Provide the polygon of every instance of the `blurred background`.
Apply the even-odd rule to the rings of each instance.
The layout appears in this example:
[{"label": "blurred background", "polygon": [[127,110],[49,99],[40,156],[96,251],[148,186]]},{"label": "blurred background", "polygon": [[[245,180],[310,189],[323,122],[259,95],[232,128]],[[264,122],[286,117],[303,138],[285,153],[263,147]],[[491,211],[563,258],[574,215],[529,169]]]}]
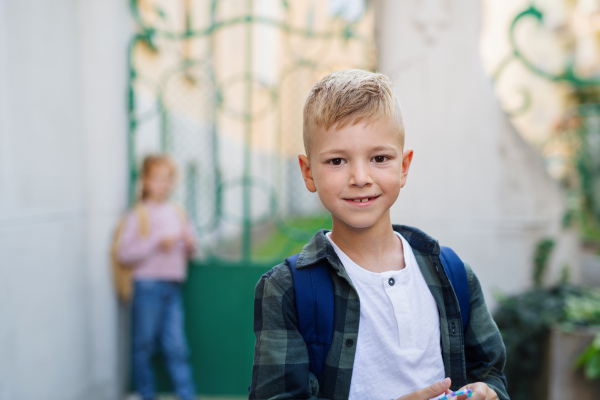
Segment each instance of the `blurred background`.
[{"label": "blurred background", "polygon": [[[0,5],[0,400],[123,400],[130,391],[129,310],[116,300],[109,263],[109,249],[118,219],[135,200],[139,164],[147,153],[166,152],[176,161],[180,173],[173,200],[184,205],[197,230],[199,251],[191,263],[185,291],[186,329],[191,348],[194,376],[201,398],[244,398],[250,381],[254,340],[252,321],[254,285],[264,272],[301,248],[317,229],[330,227],[330,219],[316,196],[305,190],[297,164],[297,154],[302,152],[302,107],[309,88],[326,73],[347,67],[382,71],[392,79],[403,108],[409,146],[416,151],[409,179],[392,211],[393,222],[416,226],[455,249],[478,273],[489,306],[502,330],[509,356],[507,372],[512,399],[597,399],[600,388],[600,185],[600,0],[191,0],[73,1],[1,0]],[[159,386],[169,399],[170,384],[159,359]]]}]

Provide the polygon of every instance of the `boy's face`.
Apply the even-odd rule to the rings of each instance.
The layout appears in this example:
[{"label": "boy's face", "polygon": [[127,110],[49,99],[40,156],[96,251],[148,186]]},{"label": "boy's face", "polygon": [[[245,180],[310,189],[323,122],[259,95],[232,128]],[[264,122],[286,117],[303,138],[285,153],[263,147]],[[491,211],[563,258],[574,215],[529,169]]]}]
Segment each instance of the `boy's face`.
[{"label": "boy's face", "polygon": [[401,189],[405,184],[413,153],[410,149],[403,152],[402,138],[395,123],[387,120],[380,120],[366,125],[362,123],[336,130],[332,128],[315,132],[311,139],[311,156],[299,155],[299,162],[307,189],[312,192],[317,192],[321,201],[332,215],[334,229],[367,229],[391,224],[389,208],[395,203]]}]

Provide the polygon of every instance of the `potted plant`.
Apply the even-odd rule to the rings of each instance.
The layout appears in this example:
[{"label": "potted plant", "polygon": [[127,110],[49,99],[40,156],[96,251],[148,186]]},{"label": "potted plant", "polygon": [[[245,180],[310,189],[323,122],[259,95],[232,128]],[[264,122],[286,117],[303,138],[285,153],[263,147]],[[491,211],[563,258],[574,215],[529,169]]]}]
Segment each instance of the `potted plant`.
[{"label": "potted plant", "polygon": [[512,296],[498,295],[499,306],[494,316],[502,334],[507,350],[507,361],[505,372],[507,377],[509,394],[512,400],[574,399],[583,400],[597,399],[600,392],[600,353],[600,289],[587,288],[568,283],[567,268],[564,271],[562,280],[556,285],[544,288],[541,283],[553,245],[553,241],[543,240],[538,245],[535,253],[534,270],[534,286],[525,292]]}]

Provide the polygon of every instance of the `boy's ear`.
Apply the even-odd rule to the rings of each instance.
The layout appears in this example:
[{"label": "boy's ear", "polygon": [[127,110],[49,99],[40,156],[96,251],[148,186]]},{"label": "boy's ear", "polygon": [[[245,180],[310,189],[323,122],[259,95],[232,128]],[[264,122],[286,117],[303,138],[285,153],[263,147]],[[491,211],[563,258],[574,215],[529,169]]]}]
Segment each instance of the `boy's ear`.
[{"label": "boy's ear", "polygon": [[298,155],[299,164],[306,187],[312,193],[316,192],[316,186],[313,178],[309,160],[307,156],[303,154]]},{"label": "boy's ear", "polygon": [[402,164],[401,181],[401,189],[406,183],[407,177],[414,153],[412,149],[408,149],[403,152]]}]

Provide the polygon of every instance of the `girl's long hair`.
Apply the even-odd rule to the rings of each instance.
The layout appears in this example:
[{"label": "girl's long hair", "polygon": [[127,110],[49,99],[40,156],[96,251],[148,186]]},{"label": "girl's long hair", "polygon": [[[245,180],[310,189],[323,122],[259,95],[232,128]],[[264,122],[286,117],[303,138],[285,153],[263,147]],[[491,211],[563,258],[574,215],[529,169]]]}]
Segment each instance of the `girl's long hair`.
[{"label": "girl's long hair", "polygon": [[177,169],[175,164],[170,157],[164,154],[156,154],[152,155],[147,155],[144,159],[142,163],[139,178],[139,184],[138,197],[139,201],[143,201],[147,199],[149,195],[148,189],[145,185],[145,180],[150,174],[152,168],[158,165],[165,165],[169,167],[172,172],[173,178],[176,178]]}]

